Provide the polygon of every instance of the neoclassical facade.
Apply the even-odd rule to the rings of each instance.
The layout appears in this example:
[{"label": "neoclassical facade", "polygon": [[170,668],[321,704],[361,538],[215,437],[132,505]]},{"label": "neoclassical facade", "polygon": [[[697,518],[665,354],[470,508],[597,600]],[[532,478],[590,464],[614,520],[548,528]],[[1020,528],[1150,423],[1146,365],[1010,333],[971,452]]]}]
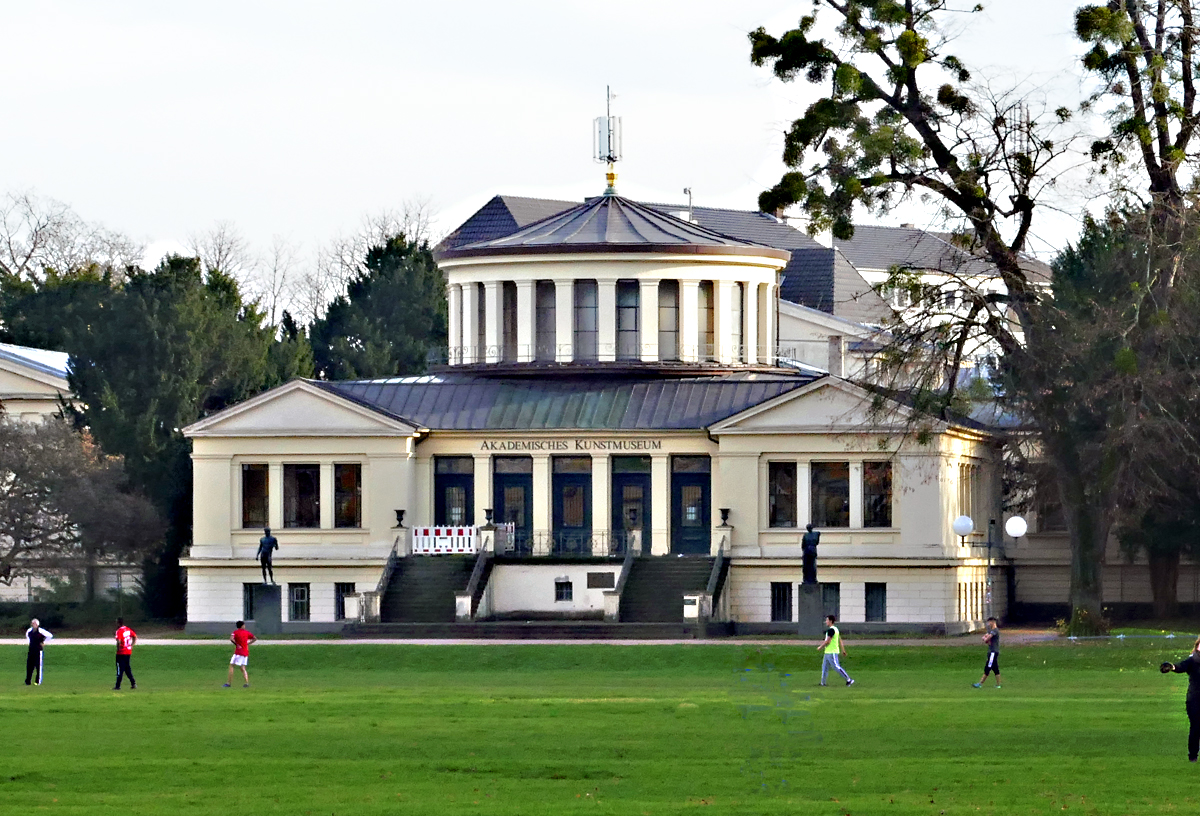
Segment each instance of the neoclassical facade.
[{"label": "neoclassical facade", "polygon": [[[863,628],[971,629],[1004,605],[1003,581],[987,592],[986,519],[999,517],[997,458],[987,431],[969,421],[932,423],[918,439],[903,405],[884,406],[853,382],[814,368],[778,364],[777,280],[788,253],[726,236],[608,194],[503,236],[458,246],[442,254],[451,316],[447,359],[426,376],[347,382],[295,381],[187,427],[195,461],[194,543],[186,558],[189,626],[204,631],[253,614],[253,585],[261,580],[253,555],[263,526],[270,525],[281,542],[274,573],[285,590],[285,629],[339,629],[346,621],[379,619],[385,624],[557,619],[661,624],[708,617],[732,631],[794,630],[800,610],[800,535],[810,522],[822,533],[819,574],[822,607]],[[976,533],[960,539],[949,525],[962,512],[977,518]]]}]

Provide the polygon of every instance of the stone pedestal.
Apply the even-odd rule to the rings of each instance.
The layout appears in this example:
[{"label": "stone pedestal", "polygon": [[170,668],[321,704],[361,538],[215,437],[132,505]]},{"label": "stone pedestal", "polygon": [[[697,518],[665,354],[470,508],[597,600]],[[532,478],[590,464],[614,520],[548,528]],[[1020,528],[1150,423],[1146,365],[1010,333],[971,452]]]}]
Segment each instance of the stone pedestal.
[{"label": "stone pedestal", "polygon": [[254,612],[254,630],[256,635],[280,634],[282,630],[282,618],[281,587],[277,585],[255,585],[253,590]]},{"label": "stone pedestal", "polygon": [[824,613],[821,588],[820,584],[799,584],[798,588],[798,635],[803,638],[824,638]]}]

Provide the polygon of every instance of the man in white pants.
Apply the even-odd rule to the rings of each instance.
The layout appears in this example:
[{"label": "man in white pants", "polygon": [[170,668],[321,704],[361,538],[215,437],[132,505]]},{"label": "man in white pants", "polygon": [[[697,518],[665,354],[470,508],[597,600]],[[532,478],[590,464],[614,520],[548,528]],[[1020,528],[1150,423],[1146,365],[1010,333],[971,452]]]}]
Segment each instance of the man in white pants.
[{"label": "man in white pants", "polygon": [[829,669],[833,667],[846,681],[846,685],[851,687],[855,682],[840,665],[839,655],[847,654],[838,629],[835,625],[836,616],[828,614],[825,618],[826,631],[824,640],[818,649],[824,652],[823,659],[820,685],[825,686]]}]

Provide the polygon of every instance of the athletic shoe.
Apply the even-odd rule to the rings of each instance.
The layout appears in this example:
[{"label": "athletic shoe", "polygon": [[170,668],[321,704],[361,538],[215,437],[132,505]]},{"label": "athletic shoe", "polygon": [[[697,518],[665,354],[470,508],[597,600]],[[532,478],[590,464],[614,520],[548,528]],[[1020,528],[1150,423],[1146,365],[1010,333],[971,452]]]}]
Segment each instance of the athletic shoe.
[{"label": "athletic shoe", "polygon": [[243,688],[249,688],[249,684],[247,683],[243,685]]},{"label": "athletic shoe", "polygon": [[231,686],[231,684],[227,683],[225,684],[223,684],[223,688],[230,688]]},{"label": "athletic shoe", "polygon": [[983,684],[979,683],[975,683],[971,685],[975,688],[981,688]]},{"label": "athletic shoe", "polygon": [[846,686],[851,686],[855,684],[855,680],[851,679],[846,682]]},{"label": "athletic shoe", "polygon": [[119,686],[114,686],[112,690],[121,690],[121,687]]},{"label": "athletic shoe", "polygon": [[820,687],[824,687],[828,684],[824,683],[820,683],[819,685]]},{"label": "athletic shoe", "polygon": [[1001,685],[996,685],[995,687],[996,689],[1000,689],[1001,687]]}]

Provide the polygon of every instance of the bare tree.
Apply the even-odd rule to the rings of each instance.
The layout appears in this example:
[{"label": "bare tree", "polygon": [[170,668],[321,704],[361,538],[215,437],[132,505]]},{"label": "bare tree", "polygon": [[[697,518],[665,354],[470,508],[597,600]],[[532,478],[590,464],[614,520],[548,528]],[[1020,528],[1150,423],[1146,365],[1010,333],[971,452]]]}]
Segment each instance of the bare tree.
[{"label": "bare tree", "polygon": [[223,220],[217,222],[208,231],[191,235],[188,242],[188,248],[194,257],[198,257],[206,271],[219,270],[235,280],[243,288],[254,276],[258,264],[258,260],[251,249],[249,244],[233,222]]},{"label": "bare tree", "polygon": [[0,202],[0,273],[31,280],[39,279],[52,270],[60,274],[70,274],[93,265],[111,271],[118,280],[122,277],[125,269],[141,262],[145,247],[125,235],[108,229],[99,224],[85,221],[64,203],[25,192],[7,194]]},{"label": "bare tree", "polygon": [[258,302],[271,325],[277,325],[283,311],[292,309],[294,295],[298,287],[297,272],[300,254],[297,246],[283,236],[275,235],[266,255],[258,267],[254,276],[247,284],[247,295]]}]

